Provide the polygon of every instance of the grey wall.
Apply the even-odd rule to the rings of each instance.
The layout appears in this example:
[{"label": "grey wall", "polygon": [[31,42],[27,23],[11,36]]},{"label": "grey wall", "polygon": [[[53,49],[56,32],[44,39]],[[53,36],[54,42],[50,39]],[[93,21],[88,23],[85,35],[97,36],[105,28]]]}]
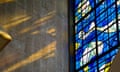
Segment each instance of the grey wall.
[{"label": "grey wall", "polygon": [[0,24],[1,30],[5,31],[10,34],[13,38],[13,40],[6,46],[4,50],[0,52],[0,72],[69,72],[68,69],[68,41],[68,34],[67,12],[67,0],[13,0],[15,1],[0,4]]}]

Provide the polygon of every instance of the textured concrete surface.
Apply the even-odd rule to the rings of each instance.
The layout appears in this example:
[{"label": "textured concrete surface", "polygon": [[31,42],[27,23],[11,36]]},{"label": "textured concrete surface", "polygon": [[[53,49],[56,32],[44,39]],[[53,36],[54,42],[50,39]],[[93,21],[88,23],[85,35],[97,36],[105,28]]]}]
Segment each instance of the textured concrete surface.
[{"label": "textured concrete surface", "polygon": [[4,50],[0,52],[0,72],[69,72],[68,69],[68,44],[67,39],[68,41],[67,34],[68,34],[67,31],[68,24],[67,23],[67,0],[13,0],[13,1],[5,3],[0,4],[0,29],[7,32],[8,33],[13,37],[13,40],[6,46]]},{"label": "textured concrete surface", "polygon": [[117,55],[116,55],[114,60],[113,61],[109,72],[119,72],[120,70],[120,50]]}]

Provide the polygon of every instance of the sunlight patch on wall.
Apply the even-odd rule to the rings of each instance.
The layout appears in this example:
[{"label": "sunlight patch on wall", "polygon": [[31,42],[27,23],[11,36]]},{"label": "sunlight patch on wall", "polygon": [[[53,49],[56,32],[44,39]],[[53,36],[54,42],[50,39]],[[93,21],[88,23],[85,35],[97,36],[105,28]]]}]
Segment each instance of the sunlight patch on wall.
[{"label": "sunlight patch on wall", "polygon": [[21,24],[22,23],[30,19],[32,17],[26,16],[28,17],[25,17],[21,19],[8,24],[6,24],[2,26],[4,29],[9,30],[11,28]]},{"label": "sunlight patch on wall", "polygon": [[40,31],[36,30],[35,32],[34,30],[31,34],[31,35],[35,35],[40,33]]},{"label": "sunlight patch on wall", "polygon": [[46,24],[44,22],[48,21],[49,20],[55,16],[55,12],[53,11],[49,13],[46,15],[46,16],[39,19],[34,22],[35,23],[32,23],[36,25],[32,26],[22,29],[19,33],[22,34],[34,29],[40,26]]},{"label": "sunlight patch on wall", "polygon": [[16,1],[14,0],[0,0],[0,4],[12,2]]},{"label": "sunlight patch on wall", "polygon": [[46,33],[47,33],[53,36],[56,36],[56,29],[55,28],[51,28],[47,30]]},{"label": "sunlight patch on wall", "polygon": [[[17,63],[2,71],[3,72],[11,72],[17,69],[27,65],[36,61],[40,59],[50,53],[56,50],[56,41],[54,41],[52,42],[45,47],[41,49],[35,53],[34,53],[25,59]],[[50,57],[49,55],[47,58]]]}]

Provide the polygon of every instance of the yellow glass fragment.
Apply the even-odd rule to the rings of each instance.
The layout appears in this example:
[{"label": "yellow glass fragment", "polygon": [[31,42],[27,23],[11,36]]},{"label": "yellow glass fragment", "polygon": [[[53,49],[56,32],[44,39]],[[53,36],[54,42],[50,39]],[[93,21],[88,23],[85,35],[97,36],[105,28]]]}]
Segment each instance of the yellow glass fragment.
[{"label": "yellow glass fragment", "polygon": [[85,72],[88,72],[89,67],[87,65],[84,69]]},{"label": "yellow glass fragment", "polygon": [[109,72],[110,68],[111,67],[107,67],[105,70],[105,72]]},{"label": "yellow glass fragment", "polygon": [[75,49],[77,50],[80,45],[80,43],[75,43]]}]

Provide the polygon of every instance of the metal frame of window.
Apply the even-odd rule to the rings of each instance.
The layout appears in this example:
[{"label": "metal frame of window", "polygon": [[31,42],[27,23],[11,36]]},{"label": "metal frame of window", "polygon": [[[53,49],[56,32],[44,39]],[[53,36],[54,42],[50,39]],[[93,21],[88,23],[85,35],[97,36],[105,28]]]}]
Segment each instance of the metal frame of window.
[{"label": "metal frame of window", "polygon": [[75,70],[75,54],[74,56],[75,52],[75,48],[74,50],[75,46],[74,43],[75,45],[75,39],[74,34],[75,36],[75,32],[74,29],[75,31],[74,25],[75,27],[74,23],[75,19],[74,18],[74,1],[72,0],[68,0],[68,38],[69,42],[68,40],[69,44],[68,42],[69,46],[68,44],[69,52],[69,72],[74,72]]}]

